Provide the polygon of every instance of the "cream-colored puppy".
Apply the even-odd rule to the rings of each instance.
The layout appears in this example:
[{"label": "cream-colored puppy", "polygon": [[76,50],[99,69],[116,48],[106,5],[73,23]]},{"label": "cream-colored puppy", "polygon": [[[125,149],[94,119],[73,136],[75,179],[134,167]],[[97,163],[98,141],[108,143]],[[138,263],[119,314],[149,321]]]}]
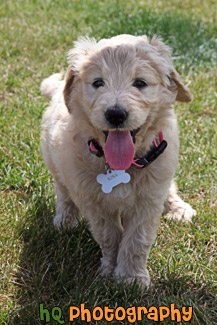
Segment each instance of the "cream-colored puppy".
[{"label": "cream-colored puppy", "polygon": [[102,276],[111,275],[132,282],[136,277],[143,285],[148,286],[150,282],[146,264],[151,245],[155,239],[160,218],[164,209],[171,218],[189,220],[196,212],[177,195],[173,178],[177,167],[179,146],[177,120],[172,106],[175,101],[190,102],[192,97],[188,89],[180,80],[170,58],[170,48],[155,36],[150,42],[146,36],[119,35],[110,39],[103,39],[98,42],[94,39],[82,38],[75,42],[74,47],[69,53],[69,68],[63,81],[61,74],[56,74],[44,80],[41,87],[42,93],[51,99],[51,103],[44,113],[42,123],[42,149],[45,162],[55,179],[56,191],[56,215],[54,219],[54,225],[75,225],[81,214],[87,219],[94,237],[102,249],[101,272]]}]

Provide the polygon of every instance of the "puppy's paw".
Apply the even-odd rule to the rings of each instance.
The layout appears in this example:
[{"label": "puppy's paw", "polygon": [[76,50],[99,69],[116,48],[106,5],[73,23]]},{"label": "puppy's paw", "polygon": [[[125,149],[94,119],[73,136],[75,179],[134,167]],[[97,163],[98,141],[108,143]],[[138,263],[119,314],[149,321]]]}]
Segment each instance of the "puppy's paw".
[{"label": "puppy's paw", "polygon": [[196,211],[187,203],[180,199],[180,200],[175,201],[170,205],[170,209],[169,210],[165,216],[168,219],[172,219],[180,221],[189,222],[191,222],[192,216],[193,218],[196,214]]},{"label": "puppy's paw", "polygon": [[142,277],[130,277],[125,279],[126,283],[130,285],[134,284],[134,282],[137,282],[141,290],[142,289],[150,289],[152,286],[152,284],[149,276],[146,276]]},{"label": "puppy's paw", "polygon": [[101,257],[101,265],[99,269],[99,272],[102,277],[108,277],[112,276],[113,273],[115,268],[115,265],[113,264],[109,261],[103,257],[102,259]]},{"label": "puppy's paw", "polygon": [[152,287],[152,285],[150,277],[148,272],[146,268],[141,276],[141,274],[133,276],[122,274],[119,271],[118,273],[117,267],[114,273],[114,276],[117,282],[123,283],[127,285],[131,285],[135,283],[133,282],[137,282],[140,288],[143,289],[148,289]]},{"label": "puppy's paw", "polygon": [[70,228],[68,229],[75,227],[78,223],[78,219],[71,216],[64,217],[62,214],[58,214],[54,217],[53,222],[54,226],[56,229],[65,228]]}]

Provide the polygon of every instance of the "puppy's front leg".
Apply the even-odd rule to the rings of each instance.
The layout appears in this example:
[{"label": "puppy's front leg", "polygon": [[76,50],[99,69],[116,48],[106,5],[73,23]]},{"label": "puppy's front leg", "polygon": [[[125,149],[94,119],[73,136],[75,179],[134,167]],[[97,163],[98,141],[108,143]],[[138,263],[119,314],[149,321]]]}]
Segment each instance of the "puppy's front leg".
[{"label": "puppy's front leg", "polygon": [[117,264],[117,256],[118,252],[119,244],[121,240],[123,229],[121,223],[120,215],[117,211],[112,214],[109,213],[102,215],[103,210],[95,209],[94,214],[90,215],[90,211],[84,214],[89,222],[92,234],[99,245],[102,251],[101,265],[100,270],[100,274],[105,277],[106,276],[110,276],[113,272]]},{"label": "puppy's front leg", "polygon": [[152,244],[155,239],[161,213],[160,211],[149,210],[145,216],[144,209],[140,209],[136,211],[127,212],[127,214],[123,215],[123,219],[124,231],[122,236],[122,240],[120,244],[119,249],[117,260],[117,266],[115,270],[115,275],[117,279],[122,278],[129,283],[133,282],[137,278],[140,284],[144,287],[148,287],[150,284],[150,278],[148,272],[146,268],[147,259],[149,254],[150,248]]}]

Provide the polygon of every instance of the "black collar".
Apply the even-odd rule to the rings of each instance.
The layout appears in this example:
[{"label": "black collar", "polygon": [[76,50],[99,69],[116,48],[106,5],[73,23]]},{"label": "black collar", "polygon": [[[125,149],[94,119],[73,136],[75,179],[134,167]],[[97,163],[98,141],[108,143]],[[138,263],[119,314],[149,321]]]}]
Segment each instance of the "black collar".
[{"label": "black collar", "polygon": [[[145,154],[143,157],[139,158],[135,157],[133,161],[131,166],[138,169],[143,168],[144,168],[157,159],[157,157],[163,153],[167,146],[167,141],[163,139],[165,138],[163,136],[163,131],[159,132],[159,143],[158,145],[156,139],[155,138],[150,148]],[[100,145],[97,139],[91,138],[88,142],[88,144],[90,152],[98,157],[102,157],[104,154],[103,148]]]}]

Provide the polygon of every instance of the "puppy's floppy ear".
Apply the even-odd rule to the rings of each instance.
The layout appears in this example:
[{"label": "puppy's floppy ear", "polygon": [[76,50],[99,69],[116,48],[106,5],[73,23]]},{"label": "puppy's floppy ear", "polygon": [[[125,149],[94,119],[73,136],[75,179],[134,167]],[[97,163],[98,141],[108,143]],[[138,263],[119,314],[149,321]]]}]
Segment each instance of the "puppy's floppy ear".
[{"label": "puppy's floppy ear", "polygon": [[184,102],[188,102],[192,101],[193,97],[193,96],[188,88],[181,82],[180,77],[176,70],[174,69],[173,69],[170,74],[169,79],[171,83],[171,88],[172,88],[177,91],[176,101]]},{"label": "puppy's floppy ear", "polygon": [[170,72],[168,78],[170,82],[170,86],[168,88],[172,91],[177,91],[177,93],[176,100],[182,102],[190,102],[193,98],[193,97],[188,88],[181,82],[180,77],[176,70],[174,69],[173,64],[171,60],[171,57],[172,51],[170,47],[163,43],[162,39],[154,35],[150,42],[150,43],[165,60],[170,68]]},{"label": "puppy's floppy ear", "polygon": [[73,89],[73,85],[75,76],[73,70],[70,68],[69,68],[66,74],[65,82],[65,86],[63,92],[65,104],[68,109],[69,113],[71,111],[71,107],[70,106],[72,95]]}]

